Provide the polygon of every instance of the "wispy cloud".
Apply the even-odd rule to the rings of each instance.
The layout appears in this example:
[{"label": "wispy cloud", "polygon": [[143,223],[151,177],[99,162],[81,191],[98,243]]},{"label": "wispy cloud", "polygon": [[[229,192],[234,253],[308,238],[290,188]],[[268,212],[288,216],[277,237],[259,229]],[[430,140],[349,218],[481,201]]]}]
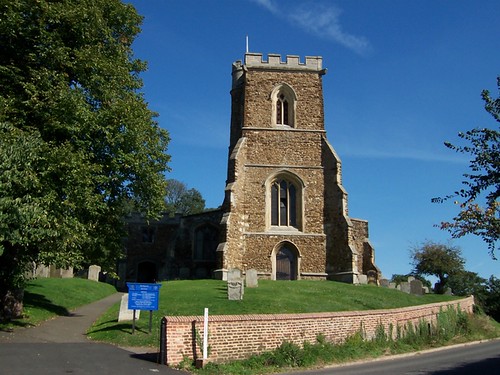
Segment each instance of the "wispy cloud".
[{"label": "wispy cloud", "polygon": [[286,11],[279,7],[277,1],[271,0],[251,0],[277,16],[283,16],[291,23],[301,28],[307,32],[318,37],[330,40],[335,42],[361,55],[368,53],[372,48],[368,39],[362,36],[357,36],[344,31],[340,21],[341,9],[331,4],[312,2],[303,3],[298,6],[291,6],[287,2],[287,7]]}]

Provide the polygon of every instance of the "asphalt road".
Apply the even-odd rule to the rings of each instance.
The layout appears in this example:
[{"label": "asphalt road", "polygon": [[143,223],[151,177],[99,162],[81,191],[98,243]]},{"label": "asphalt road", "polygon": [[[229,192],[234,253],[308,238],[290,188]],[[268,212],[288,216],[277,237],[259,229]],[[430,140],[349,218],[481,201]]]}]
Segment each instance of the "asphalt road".
[{"label": "asphalt road", "polygon": [[474,374],[487,375],[500,373],[500,340],[494,340],[481,343],[474,343],[405,355],[395,356],[361,363],[333,367],[317,370],[289,373],[295,375],[325,375],[329,374],[342,375],[444,375],[464,375]]},{"label": "asphalt road", "polygon": [[93,342],[86,338],[86,329],[90,327],[97,317],[121,298],[121,293],[116,294],[77,309],[67,316],[61,316],[47,321],[36,327],[16,329],[12,332],[0,332],[0,375],[25,375],[29,374],[44,375],[74,374],[79,375],[105,375],[109,374],[126,375],[155,374],[181,375],[184,373],[162,365],[158,364],[158,350],[139,348],[120,348],[112,345]]}]

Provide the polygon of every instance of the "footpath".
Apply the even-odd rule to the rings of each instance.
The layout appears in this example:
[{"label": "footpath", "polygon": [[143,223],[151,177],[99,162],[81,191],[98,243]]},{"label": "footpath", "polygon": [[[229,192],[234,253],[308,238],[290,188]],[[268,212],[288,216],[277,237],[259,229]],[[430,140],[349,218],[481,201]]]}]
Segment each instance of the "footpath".
[{"label": "footpath", "polygon": [[158,364],[158,352],[140,348],[120,348],[112,345],[94,342],[87,339],[86,331],[101,314],[121,299],[122,293],[116,293],[103,299],[77,309],[67,316],[60,316],[45,322],[35,327],[17,329],[12,332],[0,331],[0,374],[13,375],[22,375],[34,373],[38,375],[70,374],[101,375],[112,374],[129,375],[157,373],[175,375],[183,374],[183,372]]}]

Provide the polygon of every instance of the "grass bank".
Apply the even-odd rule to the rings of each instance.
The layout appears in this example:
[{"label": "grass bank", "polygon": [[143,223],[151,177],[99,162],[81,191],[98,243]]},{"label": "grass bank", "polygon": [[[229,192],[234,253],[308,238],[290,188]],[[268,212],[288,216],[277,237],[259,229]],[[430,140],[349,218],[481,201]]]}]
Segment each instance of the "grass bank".
[{"label": "grass bank", "polygon": [[258,288],[246,288],[243,301],[228,301],[227,296],[226,282],[217,280],[165,281],[160,289],[159,310],[153,313],[152,333],[148,333],[149,325],[149,312],[142,310],[140,319],[136,323],[136,332],[132,334],[132,322],[118,322],[119,304],[114,306],[93,325],[88,332],[89,337],[95,340],[107,342],[122,346],[130,346],[157,347],[159,340],[159,322],[163,316],[202,315],[205,307],[209,309],[209,315],[296,313],[344,311],[396,308],[445,301],[455,297],[435,295],[415,296],[393,290],[366,285],[355,285],[333,282],[309,281],[278,281],[260,280]]},{"label": "grass bank", "polygon": [[0,322],[0,329],[5,330],[17,327],[22,327],[38,325],[41,322],[56,316],[61,316],[68,315],[69,312],[79,307],[101,299],[116,292],[115,288],[108,284],[77,278],[60,279],[52,278],[42,278],[33,280],[27,285],[24,295],[24,315],[22,319],[18,319],[8,322]]}]

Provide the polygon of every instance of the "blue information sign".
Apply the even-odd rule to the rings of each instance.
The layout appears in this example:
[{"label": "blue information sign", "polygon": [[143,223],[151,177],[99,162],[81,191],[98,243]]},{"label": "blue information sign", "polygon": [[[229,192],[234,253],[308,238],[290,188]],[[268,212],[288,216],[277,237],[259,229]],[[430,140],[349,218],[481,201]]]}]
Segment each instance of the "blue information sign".
[{"label": "blue information sign", "polygon": [[142,283],[134,283],[128,282],[127,284],[129,292],[128,305],[128,310],[158,310],[159,290],[162,284]]}]

